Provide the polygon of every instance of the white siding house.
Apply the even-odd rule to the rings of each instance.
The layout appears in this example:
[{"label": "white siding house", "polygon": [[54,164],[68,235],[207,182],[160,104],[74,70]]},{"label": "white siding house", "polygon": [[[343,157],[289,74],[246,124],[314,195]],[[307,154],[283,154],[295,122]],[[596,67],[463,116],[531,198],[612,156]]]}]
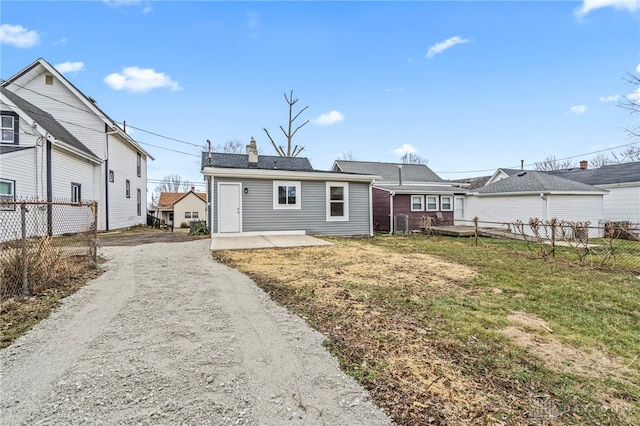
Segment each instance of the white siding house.
[{"label": "white siding house", "polygon": [[52,164],[52,178],[78,172],[84,178],[90,175],[91,181],[82,186],[82,198],[86,200],[90,197],[98,202],[98,230],[106,230],[126,227],[146,223],[145,212],[147,161],[153,158],[114,121],[98,108],[95,101],[81,92],[50,64],[43,59],[39,59],[1,84],[3,87],[51,115],[60,123],[98,159],[90,171],[87,167],[76,170],[67,169],[68,165],[63,162]]},{"label": "white siding house", "polygon": [[[464,214],[465,220],[469,221],[477,217],[483,226],[492,226],[486,222],[509,224],[519,221],[527,224],[532,217],[542,220],[558,219],[562,221],[579,222],[589,222],[591,226],[596,227],[602,223],[603,215],[603,198],[608,191],[588,185],[536,171],[520,171],[509,176],[502,176],[479,188],[471,191],[465,197],[466,204]],[[589,232],[592,237],[601,236],[600,230],[594,229]]]},{"label": "white siding house", "polygon": [[[93,200],[94,173],[101,163],[100,159],[49,114],[3,87],[0,87],[0,114],[5,125],[0,150],[0,197],[6,201],[70,201],[73,190],[82,200]],[[28,209],[29,235],[58,235],[63,233],[86,231],[92,220],[88,215],[90,211],[85,207],[57,207],[59,216],[64,216],[65,221],[52,221],[50,207],[46,208],[42,206]],[[12,205],[0,205],[0,218],[4,226],[0,226],[0,241],[15,239],[20,212]],[[69,220],[79,215],[78,220]]]}]

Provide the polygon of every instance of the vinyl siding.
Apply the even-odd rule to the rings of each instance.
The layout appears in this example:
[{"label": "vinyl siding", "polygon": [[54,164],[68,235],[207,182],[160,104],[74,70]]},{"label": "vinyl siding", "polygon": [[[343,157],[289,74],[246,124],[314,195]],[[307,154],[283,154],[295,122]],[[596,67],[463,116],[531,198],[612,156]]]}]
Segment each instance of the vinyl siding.
[{"label": "vinyl siding", "polygon": [[373,210],[373,227],[375,231],[390,232],[390,192],[375,188],[372,188]]},{"label": "vinyl siding", "polygon": [[[199,197],[192,193],[190,193],[178,202],[174,204],[174,221],[176,226],[180,226],[183,222],[188,224],[192,221],[204,221],[206,218],[206,203]],[[191,212],[198,211],[198,218],[195,219],[191,218],[185,218],[185,212]]]},{"label": "vinyl siding", "polygon": [[[109,157],[108,168],[114,172],[114,182],[108,182],[109,206],[109,229],[115,229],[128,227],[146,223],[146,158],[142,152],[141,177],[137,177],[137,155],[138,151],[125,142],[117,135],[109,135]],[[137,216],[137,189],[141,189],[142,197],[141,215]],[[130,180],[130,198],[126,198],[126,180]],[[103,176],[103,182],[105,178],[109,174]]]},{"label": "vinyl siding", "polygon": [[603,186],[603,188],[611,191],[604,196],[604,211],[603,216],[605,221],[627,221],[635,223],[640,223],[640,183],[636,186],[614,188]]},{"label": "vinyl siding", "polygon": [[[349,221],[339,222],[326,220],[326,181],[301,181],[301,206],[300,210],[273,209],[273,180],[252,179],[216,178],[213,186],[214,234],[218,229],[218,182],[242,182],[242,232],[265,232],[304,231],[308,234],[349,236],[354,235],[370,235],[369,197],[369,184],[349,182]],[[244,193],[245,187],[248,192]]]},{"label": "vinyl siding", "polygon": [[[411,211],[411,195],[407,194],[398,194],[393,197],[393,215],[395,216],[401,214],[407,215],[409,219],[409,230],[415,230],[420,229],[422,224],[422,218],[426,216],[436,219],[436,210],[426,211],[426,199],[424,200],[423,205],[424,210],[420,211]],[[448,225],[453,224],[453,211],[441,211],[438,209],[442,214],[445,222],[444,223]],[[440,203],[440,195],[438,195],[438,206]],[[451,196],[452,201],[453,203],[453,196]]]}]

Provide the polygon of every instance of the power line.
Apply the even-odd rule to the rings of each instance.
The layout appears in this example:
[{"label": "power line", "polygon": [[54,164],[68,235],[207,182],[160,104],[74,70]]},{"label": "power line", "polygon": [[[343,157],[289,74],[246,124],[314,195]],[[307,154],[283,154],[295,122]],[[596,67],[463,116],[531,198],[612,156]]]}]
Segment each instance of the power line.
[{"label": "power line", "polygon": [[[616,149],[638,144],[640,142],[633,142],[605,149],[604,149],[562,158],[555,159],[558,161],[568,160],[595,154],[603,152],[612,151]],[[458,171],[438,171],[435,173],[442,174],[450,174],[473,173],[478,173],[493,172],[497,169],[495,168],[491,169],[478,170]],[[533,162],[535,163],[524,164],[525,167],[536,166],[539,162]],[[501,167],[507,169],[520,168],[522,165],[515,165],[517,166]]]}]

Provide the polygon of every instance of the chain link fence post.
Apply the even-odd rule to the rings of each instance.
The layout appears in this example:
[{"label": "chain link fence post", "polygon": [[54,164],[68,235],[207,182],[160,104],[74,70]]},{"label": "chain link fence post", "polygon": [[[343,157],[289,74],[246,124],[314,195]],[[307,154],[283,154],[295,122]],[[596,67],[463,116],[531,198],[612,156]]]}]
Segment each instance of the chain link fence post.
[{"label": "chain link fence post", "polygon": [[26,204],[21,202],[20,206],[21,228],[21,237],[22,279],[22,292],[23,296],[29,296],[28,271],[28,262],[27,245],[26,222]]}]

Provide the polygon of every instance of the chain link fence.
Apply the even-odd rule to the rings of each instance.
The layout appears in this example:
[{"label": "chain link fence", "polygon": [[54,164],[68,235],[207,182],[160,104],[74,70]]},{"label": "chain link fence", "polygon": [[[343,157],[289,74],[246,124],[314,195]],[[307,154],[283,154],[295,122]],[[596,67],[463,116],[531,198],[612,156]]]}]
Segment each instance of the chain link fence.
[{"label": "chain link fence", "polygon": [[543,220],[532,218],[526,223],[521,221],[511,222],[489,222],[475,218],[471,221],[457,221],[457,226],[438,226],[429,218],[425,218],[421,229],[429,235],[465,236],[473,238],[476,245],[495,245],[506,246],[517,251],[525,251],[545,259],[564,259],[592,265],[640,272],[640,224],[628,221],[612,222],[605,222],[594,225],[587,221],[567,221],[555,219]]},{"label": "chain link fence", "polygon": [[97,262],[97,202],[74,203],[61,201],[53,202],[31,201],[2,201],[0,205],[0,301],[5,301],[15,297],[37,295],[48,289],[62,285],[85,271]]}]

